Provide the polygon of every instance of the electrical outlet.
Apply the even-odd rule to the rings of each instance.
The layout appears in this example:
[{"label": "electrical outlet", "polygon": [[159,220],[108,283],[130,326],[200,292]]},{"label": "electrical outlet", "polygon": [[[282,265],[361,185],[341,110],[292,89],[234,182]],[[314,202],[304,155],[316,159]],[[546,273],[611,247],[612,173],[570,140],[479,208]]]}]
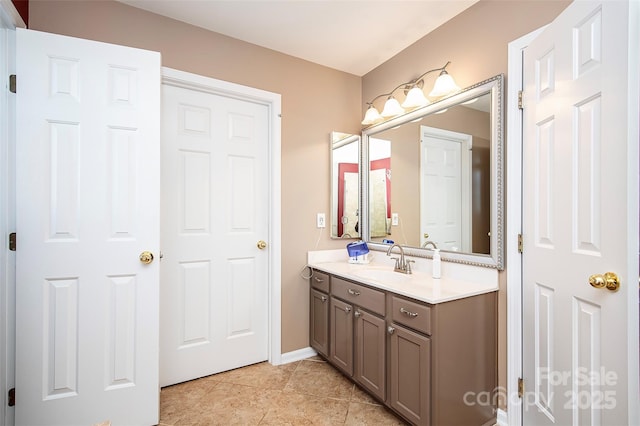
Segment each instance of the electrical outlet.
[{"label": "electrical outlet", "polygon": [[317,228],[326,228],[325,213],[317,213]]},{"label": "electrical outlet", "polygon": [[399,217],[398,213],[392,213],[392,218],[391,222],[392,226],[398,226],[399,224]]}]

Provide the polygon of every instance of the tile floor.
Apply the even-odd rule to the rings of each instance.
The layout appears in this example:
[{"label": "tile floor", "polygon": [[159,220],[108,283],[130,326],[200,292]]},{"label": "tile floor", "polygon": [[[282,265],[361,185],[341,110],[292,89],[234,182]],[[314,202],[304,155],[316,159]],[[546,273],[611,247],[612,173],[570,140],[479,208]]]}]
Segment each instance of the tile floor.
[{"label": "tile floor", "polygon": [[279,366],[273,366],[265,362],[161,389],[160,425],[377,425],[406,425],[404,421],[379,404],[318,356],[304,360]]}]

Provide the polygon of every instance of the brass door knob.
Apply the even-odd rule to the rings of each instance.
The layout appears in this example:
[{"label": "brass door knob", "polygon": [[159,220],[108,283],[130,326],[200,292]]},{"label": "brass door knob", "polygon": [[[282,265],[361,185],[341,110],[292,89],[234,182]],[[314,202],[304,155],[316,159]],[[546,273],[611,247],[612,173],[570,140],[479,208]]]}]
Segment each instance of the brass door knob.
[{"label": "brass door knob", "polygon": [[620,281],[616,273],[608,272],[604,274],[594,274],[589,277],[589,284],[595,288],[605,288],[611,291],[617,291],[620,286]]},{"label": "brass door knob", "polygon": [[140,262],[144,264],[149,264],[153,262],[154,258],[154,257],[152,253],[148,251],[144,251],[140,254],[139,258]]},{"label": "brass door knob", "polygon": [[267,246],[267,243],[264,241],[263,240],[259,240],[257,243],[257,247],[262,250],[263,248],[264,250]]}]

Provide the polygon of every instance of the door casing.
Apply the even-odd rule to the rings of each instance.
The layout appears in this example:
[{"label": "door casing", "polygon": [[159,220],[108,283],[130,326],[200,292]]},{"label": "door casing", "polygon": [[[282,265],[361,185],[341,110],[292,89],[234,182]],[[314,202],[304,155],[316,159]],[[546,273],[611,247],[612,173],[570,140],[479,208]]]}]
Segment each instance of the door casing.
[{"label": "door casing", "polygon": [[15,253],[10,251],[6,242],[9,234],[15,230],[15,204],[14,200],[15,176],[14,161],[15,125],[15,95],[10,94],[5,84],[10,74],[15,74],[15,28],[27,28],[24,22],[11,2],[2,0],[0,4],[0,79],[3,83],[0,95],[0,238],[2,242],[0,246],[0,313],[0,342],[3,348],[0,354],[0,424],[13,425],[15,412],[14,407],[8,407],[7,395],[9,390],[15,386],[14,368],[15,364]]}]

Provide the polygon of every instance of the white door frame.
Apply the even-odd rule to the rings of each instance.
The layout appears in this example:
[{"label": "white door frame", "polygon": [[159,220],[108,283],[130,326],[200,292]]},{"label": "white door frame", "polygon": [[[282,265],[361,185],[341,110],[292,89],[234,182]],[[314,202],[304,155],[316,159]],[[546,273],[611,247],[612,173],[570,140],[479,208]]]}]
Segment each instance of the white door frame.
[{"label": "white door frame", "polygon": [[0,237],[0,300],[0,345],[3,349],[0,353],[0,424],[10,425],[14,423],[15,410],[7,406],[7,393],[15,384],[15,254],[9,251],[7,242],[8,234],[15,230],[15,204],[14,200],[15,176],[15,156],[13,155],[15,143],[15,95],[10,95],[7,88],[8,76],[15,73],[15,29],[27,27],[10,0],[0,0],[0,79],[2,86],[0,94]]},{"label": "white door frame", "polygon": [[210,93],[263,104],[269,108],[269,123],[270,133],[269,137],[268,162],[270,183],[269,206],[268,212],[270,220],[268,240],[270,248],[268,252],[269,260],[268,295],[269,323],[268,330],[269,336],[268,361],[274,365],[282,364],[281,343],[281,120],[281,95],[274,93],[165,67],[161,67],[162,83],[206,93]]},{"label": "white door frame", "polygon": [[523,69],[522,52],[536,36],[546,28],[542,27],[509,43],[508,48],[508,69],[509,83],[507,87],[507,142],[506,181],[508,182],[506,198],[507,202],[506,215],[506,251],[507,299],[507,387],[506,391],[507,415],[507,424],[514,426],[522,425],[522,405],[518,395],[518,380],[522,375],[523,368],[522,361],[522,256],[518,249],[518,235],[522,233],[522,123],[522,111],[518,107],[518,93],[523,87]]}]

